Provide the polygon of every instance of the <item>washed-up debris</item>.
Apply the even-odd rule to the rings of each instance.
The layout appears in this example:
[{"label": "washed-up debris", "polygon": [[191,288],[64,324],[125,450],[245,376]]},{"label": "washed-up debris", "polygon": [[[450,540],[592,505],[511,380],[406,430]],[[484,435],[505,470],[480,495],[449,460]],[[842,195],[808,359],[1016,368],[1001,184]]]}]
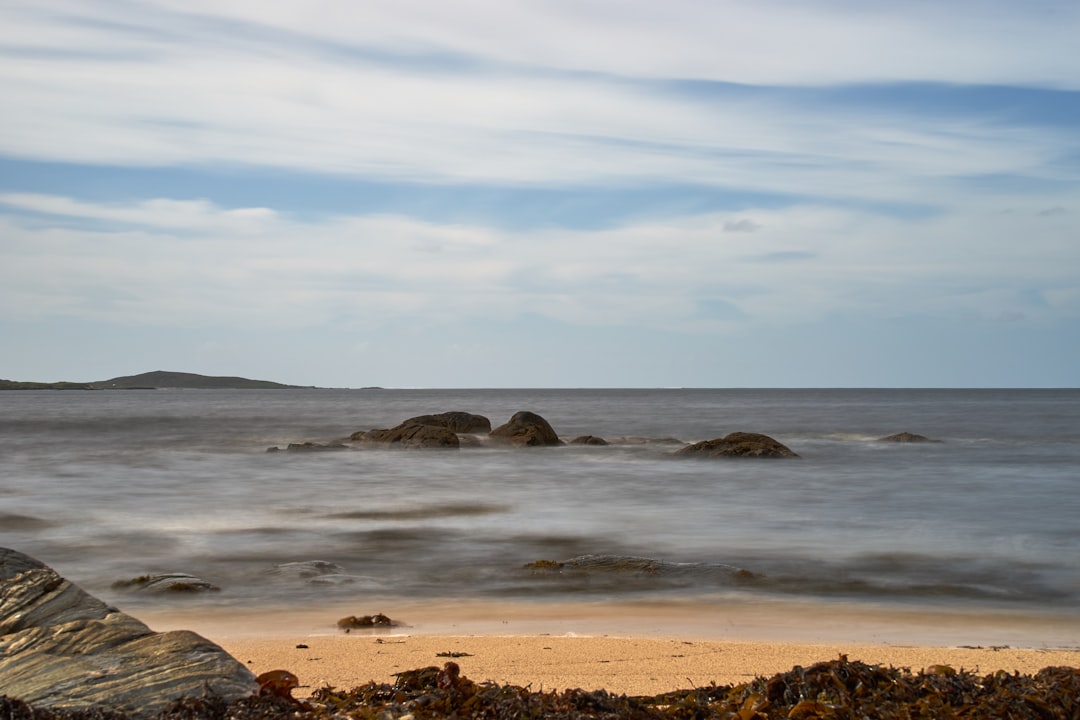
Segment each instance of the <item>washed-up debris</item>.
[{"label": "washed-up debris", "polygon": [[[916,672],[850,661],[843,655],[839,659],[734,686],[708,686],[650,696],[616,695],[603,690],[538,691],[531,688],[469,680],[455,662],[398,673],[394,684],[372,682],[345,692],[330,687],[318,688],[304,704],[278,694],[268,693],[227,704],[212,698],[180,700],[156,716],[162,720],[287,720],[376,720],[409,717],[415,720],[533,718],[609,720],[689,720],[732,719],[741,720],[875,718],[883,720],[922,718],[1011,718],[1015,720],[1063,720],[1080,716],[1080,669],[1052,666],[1030,676],[1002,671],[981,677],[972,671],[939,665]],[[0,697],[0,720],[88,720],[105,716],[56,710],[38,710],[10,698]],[[122,720],[123,716],[108,714],[108,720]]]}]

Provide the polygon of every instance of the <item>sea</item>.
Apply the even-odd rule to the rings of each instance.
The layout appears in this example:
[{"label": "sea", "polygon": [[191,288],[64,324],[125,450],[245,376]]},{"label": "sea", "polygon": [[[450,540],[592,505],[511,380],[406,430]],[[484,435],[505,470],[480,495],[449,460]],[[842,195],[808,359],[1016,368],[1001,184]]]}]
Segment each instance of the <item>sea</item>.
[{"label": "sea", "polygon": [[[1080,389],[375,389],[187,390],[15,391],[0,393],[0,545],[34,556],[96,596],[134,613],[261,613],[290,608],[386,612],[427,602],[440,606],[535,607],[543,617],[558,617],[560,608],[648,607],[655,616],[709,618],[731,629],[753,609],[831,608],[835,621],[877,608],[887,617],[987,618],[1012,627],[1012,643],[1080,648]],[[513,449],[476,435],[459,450],[387,450],[362,446],[327,452],[266,452],[293,443],[338,441],[359,430],[391,427],[412,416],[455,410],[482,414],[496,427],[522,409],[538,413],[567,441],[588,434],[610,444]],[[738,431],[766,433],[799,454],[791,459],[698,459],[674,454],[681,446]],[[161,574],[191,575],[180,587],[213,587],[205,592],[156,591],[129,581]],[[919,433],[933,442],[895,443],[880,438],[899,432]],[[966,640],[992,642],[985,632]]]}]

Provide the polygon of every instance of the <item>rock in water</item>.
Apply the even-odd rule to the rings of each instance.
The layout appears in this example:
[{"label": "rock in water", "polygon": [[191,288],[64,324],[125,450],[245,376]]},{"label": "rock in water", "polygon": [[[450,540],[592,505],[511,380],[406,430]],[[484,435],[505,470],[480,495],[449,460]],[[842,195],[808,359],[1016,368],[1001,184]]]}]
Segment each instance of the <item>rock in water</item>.
[{"label": "rock in water", "polygon": [[141,622],[81,590],[38,561],[14,550],[0,548],[0,692],[36,706],[71,709],[107,707],[139,718],[155,714],[180,697],[218,696],[226,701],[247,697],[259,691],[253,673],[215,644],[190,631],[154,632]]},{"label": "rock in water", "polygon": [[901,432],[895,434],[880,438],[879,441],[903,443],[921,443],[936,442],[925,436],[918,434],[907,432]]},{"label": "rock in water", "polygon": [[555,446],[563,444],[547,420],[537,414],[527,411],[521,411],[514,414],[507,423],[491,431],[491,438],[518,446]]},{"label": "rock in water", "polygon": [[456,433],[489,433],[492,429],[490,420],[484,416],[461,411],[450,411],[437,414],[424,415],[411,418],[403,422],[402,425],[413,424],[420,424],[444,427]]},{"label": "rock in water", "polygon": [[370,444],[380,444],[389,447],[408,449],[456,449],[460,447],[460,441],[456,433],[445,427],[407,421],[391,429],[375,429],[365,432],[354,433],[349,439]]},{"label": "rock in water", "polygon": [[676,452],[677,455],[693,455],[712,458],[725,457],[747,457],[790,458],[799,457],[796,453],[773,438],[759,433],[735,432],[721,438],[695,443]]}]

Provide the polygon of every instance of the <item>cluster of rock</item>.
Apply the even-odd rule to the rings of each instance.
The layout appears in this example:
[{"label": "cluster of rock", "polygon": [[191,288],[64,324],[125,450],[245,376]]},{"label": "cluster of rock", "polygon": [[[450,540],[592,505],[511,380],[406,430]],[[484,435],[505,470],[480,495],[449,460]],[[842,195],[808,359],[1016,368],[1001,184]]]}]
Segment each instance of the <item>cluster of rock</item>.
[{"label": "cluster of rock", "polygon": [[[322,443],[311,442],[291,443],[284,450],[295,452],[346,450],[361,447],[373,447],[411,449],[455,449],[483,444],[485,437],[487,442],[516,447],[544,447],[566,445],[547,420],[534,412],[522,411],[515,413],[507,423],[494,428],[486,416],[460,411],[452,411],[412,417],[393,427],[354,432],[346,439]],[[582,435],[568,442],[572,445],[604,446],[614,444],[627,445],[657,443],[683,445],[674,455],[707,458],[730,457],[763,458],[795,458],[799,455],[772,437],[760,433],[734,432],[725,436],[688,445],[674,438],[614,438],[609,440],[592,435]],[[907,432],[881,437],[880,441],[903,443],[936,442],[922,435]],[[281,450],[277,446],[268,448],[268,453]]]},{"label": "cluster of rock", "polygon": [[[489,442],[515,447],[545,447],[566,445],[547,420],[534,412],[522,411],[515,413],[508,422],[493,429],[490,420],[485,416],[458,411],[412,417],[391,428],[352,432],[347,440],[324,443],[306,442],[289,444],[285,449],[292,452],[343,450],[363,446],[408,449],[454,449],[481,443],[480,437],[485,436]],[[753,433],[733,433],[725,437],[684,447],[676,454],[706,457],[799,457],[796,453],[769,436]],[[599,446],[612,444],[608,440],[591,434],[572,439],[569,444]],[[652,441],[645,438],[620,438],[620,444],[640,444]],[[664,439],[664,442],[684,444],[674,439]],[[281,450],[277,446],[268,448],[268,453]]]},{"label": "cluster of rock", "polygon": [[154,632],[140,621],[91,596],[37,560],[13,550],[0,547],[0,688],[4,694],[32,704],[64,709],[107,708],[138,717],[153,716],[177,698],[215,696],[227,701],[250,696],[260,689],[252,672],[211,641],[189,631]]}]

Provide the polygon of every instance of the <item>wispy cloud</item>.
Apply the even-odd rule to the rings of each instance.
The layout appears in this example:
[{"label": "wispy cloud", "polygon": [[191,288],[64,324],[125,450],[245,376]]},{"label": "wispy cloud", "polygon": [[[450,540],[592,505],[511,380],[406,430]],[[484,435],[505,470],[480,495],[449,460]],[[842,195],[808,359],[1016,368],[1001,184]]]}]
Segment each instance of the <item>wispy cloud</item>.
[{"label": "wispy cloud", "polygon": [[[553,9],[480,3],[470,12],[420,5],[332,5],[342,16],[339,23],[272,3],[213,10],[207,5],[102,3],[89,6],[98,19],[63,3],[53,12],[16,5],[6,11],[9,28],[24,27],[43,55],[15,58],[0,71],[9,105],[0,151],[12,156],[109,164],[235,164],[418,182],[638,184],[670,181],[802,196],[904,202],[926,201],[917,190],[927,180],[987,174],[1047,175],[1047,161],[1063,151],[1077,152],[1075,126],[1043,129],[1037,134],[994,122],[1010,105],[938,116],[933,106],[948,90],[899,87],[911,112],[895,114],[887,84],[877,95],[826,93],[830,103],[793,89],[808,64],[831,63],[814,82],[957,82],[956,62],[909,62],[943,46],[960,53],[964,30],[952,45],[941,40],[940,11],[931,6],[906,8],[898,17],[827,3],[808,10],[802,4],[677,4],[659,16],[629,10],[606,16],[598,4]],[[1053,65],[1014,55],[1008,64],[1031,76],[1021,82],[1063,85],[1055,75],[1074,53],[1056,53]],[[1047,34],[1027,51],[1050,54],[1061,18],[1024,13],[1016,20],[1021,26],[1039,22]],[[671,79],[699,78],[715,84],[710,92],[672,92]],[[129,56],[71,60],[71,49],[129,51]],[[441,53],[471,58],[466,64],[409,61]],[[970,22],[1004,30],[1012,15],[989,21],[984,11]],[[826,49],[854,45],[862,60],[854,63]],[[757,93],[740,92],[731,83],[767,83]],[[899,53],[905,58],[904,74],[887,69]],[[986,46],[979,62],[1009,54]],[[768,39],[767,48],[747,49],[747,38]],[[509,39],[527,30],[531,42],[522,46]],[[762,78],[750,69],[781,65]],[[772,62],[752,62],[766,51]],[[989,45],[995,36],[973,35]]]},{"label": "wispy cloud", "polygon": [[[0,320],[80,318],[121,327],[362,329],[435,328],[447,318],[504,329],[530,317],[537,328],[588,327],[583,343],[605,331],[676,333],[690,344],[732,334],[880,323],[900,317],[918,327],[985,322],[1057,337],[1080,316],[1076,219],[1080,214],[1080,6],[1067,2],[856,3],[849,0],[639,3],[382,0],[360,3],[44,0],[0,4],[0,94]],[[653,348],[673,363],[680,345]]]},{"label": "wispy cloud", "polygon": [[[396,216],[344,216],[306,222],[258,208],[225,210],[206,202],[145,201],[130,205],[97,205],[49,196],[0,195],[0,204],[34,212],[36,216],[8,217],[1,228],[7,241],[0,306],[20,315],[83,311],[114,322],[185,324],[195,317],[206,323],[319,324],[332,317],[356,326],[370,325],[374,306],[381,321],[437,322],[441,313],[498,319],[533,313],[572,323],[638,325],[706,333],[711,328],[697,324],[701,303],[722,303],[740,316],[775,325],[822,321],[831,316],[901,312],[953,317],[976,312],[995,316],[1017,304],[1047,317],[1080,312],[1070,301],[1045,301],[1036,309],[1019,288],[1065,289],[1075,284],[1072,269],[1031,259],[1068,251],[1071,235],[1036,212],[964,222],[969,240],[957,243],[953,218],[941,218],[914,226],[902,220],[808,208],[756,212],[763,220],[759,232],[730,234],[730,216],[712,215],[593,231],[556,229],[509,232],[478,226],[443,226]],[[51,226],[39,216],[107,221],[108,230]],[[1010,244],[1014,234],[1035,229],[1039,239]],[[864,234],[843,231],[857,221]],[[17,298],[37,298],[29,306]]]}]

